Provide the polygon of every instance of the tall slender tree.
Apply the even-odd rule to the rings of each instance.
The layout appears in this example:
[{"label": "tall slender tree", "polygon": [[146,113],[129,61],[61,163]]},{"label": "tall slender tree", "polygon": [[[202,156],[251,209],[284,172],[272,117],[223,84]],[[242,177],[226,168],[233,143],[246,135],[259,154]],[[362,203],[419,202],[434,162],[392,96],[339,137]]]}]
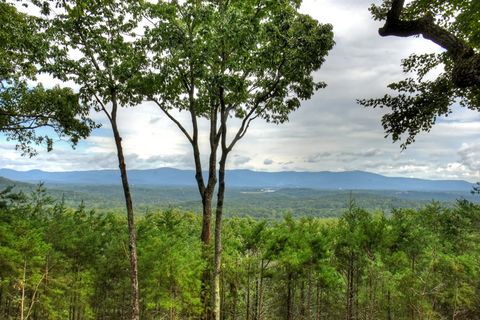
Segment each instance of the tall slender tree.
[{"label": "tall slender tree", "polygon": [[[264,0],[220,1],[192,1],[161,3],[151,6],[151,21],[153,25],[149,32],[152,55],[151,63],[142,86],[143,93],[161,109],[180,129],[192,146],[197,182],[203,205],[203,225],[201,239],[207,245],[210,241],[213,191],[217,183],[217,168],[219,183],[215,215],[215,236],[212,290],[212,318],[220,319],[220,295],[221,233],[225,188],[225,170],[228,156],[238,141],[244,137],[253,120],[259,118],[278,124],[288,120],[289,113],[300,107],[300,101],[310,98],[316,90],[323,88],[326,84],[314,80],[312,73],[320,68],[328,52],[333,46],[332,26],[320,24],[310,17],[298,12],[301,1],[282,0],[273,2]],[[209,121],[208,138],[209,148],[207,179],[205,180],[201,157],[199,122],[202,117]],[[191,127],[184,126],[171,110],[185,110],[190,114]],[[231,118],[237,118],[237,123],[229,123]]]},{"label": "tall slender tree", "polygon": [[143,52],[137,44],[142,32],[140,28],[142,1],[125,1],[107,0],[103,1],[71,0],[58,1],[57,0],[40,2],[43,19],[43,29],[49,41],[48,58],[42,70],[63,81],[72,81],[80,86],[79,95],[83,103],[105,114],[111,127],[115,143],[125,200],[128,224],[131,291],[131,319],[138,320],[140,316],[136,238],[132,197],[128,180],[125,158],[118,120],[118,114],[121,107],[132,106],[140,102],[131,91],[130,82],[139,69],[144,59]]}]

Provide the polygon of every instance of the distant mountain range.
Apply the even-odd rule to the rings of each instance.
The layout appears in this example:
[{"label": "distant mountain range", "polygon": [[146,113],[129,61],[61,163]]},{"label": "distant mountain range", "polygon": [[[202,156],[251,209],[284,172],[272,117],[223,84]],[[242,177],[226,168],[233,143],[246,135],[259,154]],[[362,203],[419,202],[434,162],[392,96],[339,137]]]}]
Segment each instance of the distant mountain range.
[{"label": "distant mountain range", "polygon": [[[432,180],[398,177],[388,177],[368,172],[359,171],[331,172],[327,171],[317,172],[260,172],[248,170],[229,170],[226,174],[228,186],[235,187],[268,188],[309,188],[331,190],[388,190],[411,191],[454,191],[469,192],[472,188],[472,184],[462,180]],[[43,182],[48,184],[103,185],[120,185],[120,173],[116,170],[76,171],[64,172],[47,172],[39,170],[19,171],[8,169],[0,169],[0,176],[9,179],[23,182],[34,183]],[[140,186],[195,186],[194,170],[182,170],[170,168],[160,168],[148,170],[132,170],[128,171],[130,184]]]}]

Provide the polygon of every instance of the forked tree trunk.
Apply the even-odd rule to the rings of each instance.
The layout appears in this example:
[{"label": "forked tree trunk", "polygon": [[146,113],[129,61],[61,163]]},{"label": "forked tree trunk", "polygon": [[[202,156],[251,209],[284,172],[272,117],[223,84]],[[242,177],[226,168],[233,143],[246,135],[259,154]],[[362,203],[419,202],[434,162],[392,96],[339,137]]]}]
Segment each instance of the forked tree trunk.
[{"label": "forked tree trunk", "polygon": [[[212,209],[214,190],[217,182],[216,165],[218,144],[216,116],[212,114],[210,133],[210,152],[208,170],[208,179],[206,183],[203,175],[199,148],[198,139],[198,127],[196,123],[193,119],[194,114],[192,114],[192,119],[194,126],[194,133],[192,141],[192,145],[194,152],[194,157],[196,172],[195,176],[200,194],[202,199],[202,223],[201,240],[204,246],[203,254],[205,259],[210,262],[209,247],[211,239],[211,231]],[[207,264],[207,268],[203,271],[202,282],[201,299],[204,307],[202,319],[209,320],[214,319],[214,308],[211,304],[213,295],[208,296],[208,284],[212,283],[212,277],[210,268],[211,264]],[[213,286],[209,292],[212,293]]]}]

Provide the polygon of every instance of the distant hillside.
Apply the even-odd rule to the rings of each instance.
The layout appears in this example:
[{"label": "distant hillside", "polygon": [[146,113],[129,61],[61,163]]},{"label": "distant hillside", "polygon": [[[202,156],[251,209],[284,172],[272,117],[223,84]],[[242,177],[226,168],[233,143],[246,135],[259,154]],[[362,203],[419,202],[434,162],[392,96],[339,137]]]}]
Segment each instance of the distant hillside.
[{"label": "distant hillside", "polygon": [[0,189],[3,189],[10,186],[21,187],[31,187],[33,186],[27,183],[16,181],[11,180],[0,176]]},{"label": "distant hillside", "polygon": [[[317,172],[260,172],[248,170],[229,170],[226,174],[229,187],[270,188],[309,188],[329,190],[387,190],[410,191],[456,191],[467,192],[471,190],[473,184],[460,180],[432,180],[395,177],[388,177],[372,173],[360,171],[331,172],[327,171]],[[120,185],[119,171],[114,170],[56,172],[47,172],[39,170],[23,171],[17,171],[9,169],[0,169],[0,176],[14,180],[32,183],[44,182],[47,184]],[[145,186],[195,186],[194,170],[181,170],[169,168],[160,168],[149,170],[129,170],[129,179],[132,185]]]},{"label": "distant hillside", "polygon": [[[368,210],[381,210],[387,213],[393,208],[420,208],[436,200],[443,206],[453,206],[457,199],[464,199],[478,203],[480,199],[478,195],[473,195],[466,191],[412,191],[390,190],[332,190],[309,188],[286,188],[264,187],[259,188],[239,187],[228,187],[226,195],[225,215],[230,216],[243,216],[247,215],[269,219],[281,219],[287,211],[295,216],[336,217],[345,211],[350,199],[354,199],[358,206]],[[75,207],[83,204],[92,209],[103,210],[123,210],[124,204],[124,198],[121,186],[117,184],[75,184],[70,179],[68,183],[47,183],[47,194],[55,199],[64,201],[68,206]],[[153,210],[172,207],[188,211],[201,212],[201,200],[196,186],[173,186],[141,185],[137,184],[132,187],[132,191],[136,212],[141,214]],[[8,186],[15,185],[15,190],[29,194],[36,189],[36,185],[12,180],[0,177],[0,191]]]}]

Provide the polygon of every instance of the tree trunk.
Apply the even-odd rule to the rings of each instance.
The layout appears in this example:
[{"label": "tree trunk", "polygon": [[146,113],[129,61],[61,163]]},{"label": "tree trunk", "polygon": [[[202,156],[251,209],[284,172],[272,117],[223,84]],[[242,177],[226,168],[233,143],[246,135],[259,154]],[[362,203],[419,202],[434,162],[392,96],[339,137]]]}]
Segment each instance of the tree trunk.
[{"label": "tree trunk", "polygon": [[299,311],[300,319],[305,319],[306,317],[306,297],[305,286],[305,282],[302,278],[301,280],[300,287],[300,292]]},{"label": "tree trunk", "polygon": [[[213,312],[215,320],[220,320],[220,310],[221,306],[220,299],[220,282],[221,264],[222,242],[221,236],[222,228],[222,221],[224,200],[225,190],[225,172],[226,160],[228,152],[223,151],[221,159],[219,163],[219,187],[217,197],[217,203],[215,219],[215,242],[214,263],[213,286]],[[221,139],[224,139],[223,134]]]},{"label": "tree trunk", "polygon": [[353,318],[354,295],[354,267],[353,265],[354,261],[353,254],[350,254],[347,274],[348,272],[347,279],[347,305],[346,316],[346,320],[352,320]]},{"label": "tree trunk", "polygon": [[308,270],[307,285],[308,285],[306,307],[306,319],[310,320],[312,318],[311,314],[312,310],[312,288],[313,284],[312,277],[312,271],[310,270]]},{"label": "tree trunk", "polygon": [[264,279],[263,275],[264,267],[264,261],[265,260],[261,259],[260,272],[259,278],[259,282],[258,297],[257,320],[262,320],[263,316],[263,295],[264,287],[263,283]]},{"label": "tree trunk", "polygon": [[321,320],[322,314],[322,292],[321,283],[319,279],[317,283],[316,302],[316,320]]},{"label": "tree trunk", "polygon": [[25,258],[21,285],[21,292],[20,311],[20,320],[24,320],[24,315],[25,297],[25,293],[26,275],[27,263]]},{"label": "tree trunk", "polygon": [[234,283],[231,283],[230,285],[230,289],[232,300],[233,300],[231,313],[232,317],[231,316],[232,320],[236,320],[237,309],[238,293],[236,286]]},{"label": "tree trunk", "polygon": [[136,231],[134,221],[134,215],[132,198],[128,180],[126,165],[122,145],[122,139],[118,130],[116,118],[118,106],[117,103],[116,92],[112,90],[112,114],[110,119],[114,136],[116,146],[119,165],[126,206],[128,227],[129,241],[130,274],[131,288],[131,305],[132,309],[131,318],[133,320],[140,320],[139,294],[138,277],[138,265],[136,243]]},{"label": "tree trunk", "polygon": [[[212,110],[210,122],[210,151],[208,171],[208,179],[206,184],[203,174],[198,137],[198,127],[194,105],[194,97],[193,90],[190,94],[190,109],[193,131],[193,136],[191,142],[193,150],[195,166],[195,178],[197,182],[197,186],[202,200],[202,223],[201,240],[204,245],[203,252],[205,260],[210,262],[209,248],[211,237],[212,201],[215,187],[217,182],[216,173],[216,164],[218,145],[216,108]],[[203,314],[202,319],[208,320],[213,319],[212,306],[210,306],[210,301],[208,292],[208,284],[211,283],[211,271],[209,268],[210,264],[207,262],[207,267],[204,271],[202,276],[201,293],[201,300],[203,303]]]},{"label": "tree trunk", "polygon": [[293,319],[292,304],[292,300],[294,295],[293,288],[293,276],[291,272],[288,273],[287,286],[287,295],[286,308],[287,306],[286,315],[286,320],[291,320]]},{"label": "tree trunk", "polygon": [[250,320],[250,264],[249,262],[247,269],[247,283],[246,304],[246,320]]},{"label": "tree trunk", "polygon": [[389,289],[388,288],[387,295],[387,320],[391,320],[393,319],[392,315],[391,304],[391,294]]},{"label": "tree trunk", "polygon": [[212,205],[212,200],[213,194],[214,193],[206,192],[202,196],[202,223],[201,240],[204,245],[207,246],[209,245],[211,237],[211,227]]}]

